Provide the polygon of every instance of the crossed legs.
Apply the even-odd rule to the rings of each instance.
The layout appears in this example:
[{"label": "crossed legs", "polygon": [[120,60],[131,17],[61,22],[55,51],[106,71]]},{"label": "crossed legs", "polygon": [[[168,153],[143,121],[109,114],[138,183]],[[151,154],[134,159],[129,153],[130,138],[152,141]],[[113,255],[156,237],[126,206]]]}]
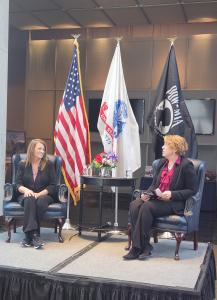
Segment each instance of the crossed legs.
[{"label": "crossed legs", "polygon": [[130,217],[131,226],[132,234],[132,249],[128,254],[123,257],[126,259],[130,259],[137,258],[145,250],[149,243],[149,238],[150,232],[154,219],[157,217],[168,215],[173,212],[170,202],[166,202],[161,200],[150,200],[146,202],[139,198],[131,202],[129,211]]},{"label": "crossed legs", "polygon": [[[25,234],[25,246],[31,245],[32,241],[38,241],[37,237],[37,233],[40,226],[40,223],[43,218],[49,204],[53,202],[53,198],[48,195],[44,196],[42,196],[37,199],[34,197],[25,197],[21,195],[18,200],[20,203],[24,208],[24,217],[23,230]],[[35,243],[38,245],[39,247],[39,243]]]}]

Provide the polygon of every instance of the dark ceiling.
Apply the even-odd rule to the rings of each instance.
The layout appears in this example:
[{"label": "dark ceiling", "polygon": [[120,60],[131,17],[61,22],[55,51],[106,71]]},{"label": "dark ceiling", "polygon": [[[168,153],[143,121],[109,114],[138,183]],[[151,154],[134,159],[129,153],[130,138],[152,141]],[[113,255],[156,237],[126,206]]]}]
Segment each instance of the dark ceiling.
[{"label": "dark ceiling", "polygon": [[85,28],[108,27],[119,26],[157,24],[165,24],[203,22],[217,22],[217,1],[205,0],[117,0],[10,0],[10,25],[22,30],[52,29],[75,28]]}]

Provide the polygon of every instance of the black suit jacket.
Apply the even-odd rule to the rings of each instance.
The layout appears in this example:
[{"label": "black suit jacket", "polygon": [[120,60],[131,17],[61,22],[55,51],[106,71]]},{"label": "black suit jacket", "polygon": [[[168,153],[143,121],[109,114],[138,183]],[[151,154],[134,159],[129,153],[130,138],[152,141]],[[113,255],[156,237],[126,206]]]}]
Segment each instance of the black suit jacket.
[{"label": "black suit jacket", "polygon": [[[172,195],[171,199],[170,199],[174,212],[178,213],[184,209],[186,200],[197,192],[198,184],[196,175],[194,167],[191,161],[186,158],[182,158],[180,165],[176,165],[171,182],[169,190],[171,191]],[[161,173],[167,161],[163,157],[160,161],[157,168],[157,171],[154,177],[151,185],[148,190],[153,191],[159,187]]]},{"label": "black suit jacket", "polygon": [[32,166],[30,165],[25,166],[25,161],[20,161],[16,175],[16,185],[17,191],[20,186],[23,186],[27,188],[28,188],[34,192],[38,193],[45,189],[49,190],[48,191],[48,194],[54,198],[56,195],[56,185],[57,181],[56,174],[53,163],[51,161],[47,161],[45,168],[42,171],[39,167],[38,173],[34,182],[32,170]]}]

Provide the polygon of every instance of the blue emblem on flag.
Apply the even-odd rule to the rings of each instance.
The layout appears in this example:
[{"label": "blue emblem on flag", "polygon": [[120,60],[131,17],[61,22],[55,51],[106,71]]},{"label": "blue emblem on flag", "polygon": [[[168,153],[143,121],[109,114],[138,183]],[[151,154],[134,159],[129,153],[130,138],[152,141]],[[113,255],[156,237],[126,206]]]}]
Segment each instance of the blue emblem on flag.
[{"label": "blue emblem on flag", "polygon": [[115,138],[119,138],[118,137],[122,132],[125,126],[127,117],[128,117],[127,108],[127,107],[126,103],[121,100],[116,100],[114,106],[114,113],[113,120],[114,136]]},{"label": "blue emblem on flag", "polygon": [[80,84],[79,76],[78,63],[77,49],[75,46],[74,49],[72,63],[70,69],[70,70],[66,84],[64,96],[64,104],[67,111],[71,110],[72,107],[76,105],[76,98],[81,95]]}]

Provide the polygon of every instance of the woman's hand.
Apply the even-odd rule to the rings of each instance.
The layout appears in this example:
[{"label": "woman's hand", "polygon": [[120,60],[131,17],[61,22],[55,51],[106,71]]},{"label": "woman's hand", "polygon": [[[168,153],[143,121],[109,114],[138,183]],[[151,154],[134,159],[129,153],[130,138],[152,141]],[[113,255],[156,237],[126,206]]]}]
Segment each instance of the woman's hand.
[{"label": "woman's hand", "polygon": [[170,200],[172,195],[171,192],[172,191],[165,191],[163,192],[162,193],[160,199],[164,201],[169,201]]},{"label": "woman's hand", "polygon": [[25,188],[23,195],[24,193],[24,197],[28,197],[32,196],[35,197],[35,193],[31,190],[27,188]]},{"label": "woman's hand", "polygon": [[39,198],[40,194],[41,193],[34,193],[34,196],[37,200]]},{"label": "woman's hand", "polygon": [[46,189],[42,190],[41,192],[35,193],[34,194],[35,198],[37,199],[41,196],[47,195],[48,194],[48,190]]},{"label": "woman's hand", "polygon": [[146,194],[141,194],[141,199],[145,202],[149,201],[150,200],[150,196]]}]

